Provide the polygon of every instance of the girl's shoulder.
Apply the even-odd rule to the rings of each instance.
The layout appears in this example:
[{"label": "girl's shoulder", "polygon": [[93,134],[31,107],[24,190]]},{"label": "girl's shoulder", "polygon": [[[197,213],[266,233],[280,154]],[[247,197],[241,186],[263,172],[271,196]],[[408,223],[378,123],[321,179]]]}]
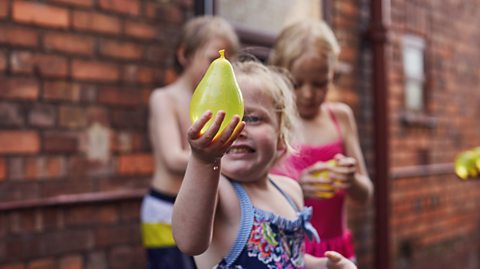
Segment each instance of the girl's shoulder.
[{"label": "girl's shoulder", "polygon": [[347,104],[340,102],[327,102],[325,104],[327,108],[327,109],[331,109],[332,113],[333,111],[337,117],[347,117],[354,114],[350,106]]},{"label": "girl's shoulder", "polygon": [[280,188],[292,198],[295,203],[300,209],[303,208],[303,195],[301,187],[297,181],[289,177],[280,175],[275,175],[271,174],[270,177]]},{"label": "girl's shoulder", "polygon": [[325,103],[327,109],[330,109],[333,113],[339,122],[343,125],[348,125],[354,120],[354,116],[353,111],[349,105],[341,102],[327,102],[329,103]]}]

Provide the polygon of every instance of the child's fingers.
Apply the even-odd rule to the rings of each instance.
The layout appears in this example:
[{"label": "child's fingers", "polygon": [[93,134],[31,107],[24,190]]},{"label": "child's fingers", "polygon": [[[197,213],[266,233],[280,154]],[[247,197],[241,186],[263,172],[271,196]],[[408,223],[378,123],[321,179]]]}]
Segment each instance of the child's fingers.
[{"label": "child's fingers", "polygon": [[225,117],[225,112],[223,111],[218,111],[214,118],[212,123],[205,133],[202,135],[202,139],[205,144],[210,144],[218,132]]},{"label": "child's fingers", "polygon": [[194,139],[198,139],[196,138],[200,137],[200,133],[202,129],[205,125],[211,118],[212,116],[212,112],[209,110],[202,114],[200,118],[196,120],[188,130],[187,135],[188,138],[193,140]]},{"label": "child's fingers", "polygon": [[215,137],[215,142],[219,144],[220,145],[224,145],[228,142],[230,138],[233,134],[237,125],[239,124],[240,118],[238,115],[234,115],[229,123],[219,136],[216,139]]},{"label": "child's fingers", "polygon": [[324,255],[328,258],[328,261],[335,264],[341,261],[343,256],[340,254],[334,251],[326,251]]}]

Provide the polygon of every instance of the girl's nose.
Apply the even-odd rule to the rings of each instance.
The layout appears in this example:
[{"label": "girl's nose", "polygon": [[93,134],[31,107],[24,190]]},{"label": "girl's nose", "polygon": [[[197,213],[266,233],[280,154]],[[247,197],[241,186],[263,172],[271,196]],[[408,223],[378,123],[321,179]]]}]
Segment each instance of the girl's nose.
[{"label": "girl's nose", "polygon": [[309,84],[305,84],[301,86],[300,93],[301,97],[306,99],[308,98],[312,98],[313,95],[312,88]]}]

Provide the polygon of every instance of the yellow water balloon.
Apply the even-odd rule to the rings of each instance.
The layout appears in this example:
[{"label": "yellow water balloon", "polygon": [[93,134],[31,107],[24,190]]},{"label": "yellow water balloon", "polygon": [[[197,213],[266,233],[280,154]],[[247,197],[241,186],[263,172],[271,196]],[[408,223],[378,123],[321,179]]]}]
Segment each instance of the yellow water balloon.
[{"label": "yellow water balloon", "polygon": [[457,156],[454,163],[455,173],[460,179],[466,180],[475,178],[479,177],[480,173],[480,170],[477,168],[476,163],[476,153],[472,150],[468,150],[463,152]]},{"label": "yellow water balloon", "polygon": [[[220,56],[211,63],[206,72],[194,91],[190,104],[190,117],[192,122],[196,121],[203,114],[209,109],[214,115],[222,109],[226,114],[217,135],[221,133],[232,119],[234,115],[239,115],[241,120],[242,116],[243,118],[244,108],[243,98],[239,87],[231,64],[224,56],[224,50],[219,51]],[[201,131],[201,135],[207,130],[212,123],[214,116],[207,123]]]}]

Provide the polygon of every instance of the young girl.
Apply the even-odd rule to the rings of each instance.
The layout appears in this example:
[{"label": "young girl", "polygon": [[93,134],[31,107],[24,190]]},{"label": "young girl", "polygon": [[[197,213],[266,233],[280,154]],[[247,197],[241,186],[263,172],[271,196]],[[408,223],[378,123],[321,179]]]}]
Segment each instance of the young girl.
[{"label": "young girl", "polygon": [[144,199],[141,210],[143,243],[147,250],[148,262],[148,269],[161,268],[181,269],[186,268],[194,268],[191,258],[181,253],[176,246],[171,232],[171,218],[173,203],[180,187],[187,164],[189,153],[189,147],[186,137],[187,129],[190,125],[189,112],[189,103],[195,87],[206,71],[211,61],[217,58],[219,49],[225,48],[231,55],[236,53],[239,46],[238,39],[232,27],[222,18],[206,16],[190,20],[184,27],[176,51],[176,64],[180,75],[174,83],[153,91],[150,98],[150,117],[149,121],[150,135],[155,159],[155,169],[151,189]]},{"label": "young girl", "polygon": [[326,250],[335,250],[350,259],[355,260],[355,255],[351,232],[346,228],[345,209],[345,198],[349,197],[359,203],[365,203],[371,199],[373,191],[372,183],[367,174],[362,153],[360,147],[353,113],[347,105],[340,103],[325,102],[325,98],[332,81],[335,63],[340,50],[337,40],[328,25],[320,21],[304,21],[292,25],[284,29],[279,35],[276,41],[269,60],[271,64],[288,69],[293,77],[298,112],[301,116],[300,127],[303,135],[296,138],[298,142],[295,146],[298,151],[277,167],[272,172],[296,179],[301,185],[305,198],[305,205],[313,207],[312,225],[318,230],[321,241],[316,243],[307,239],[306,252],[322,258]]},{"label": "young girl", "polygon": [[290,130],[295,119],[295,111],[292,93],[289,85],[282,75],[258,63],[252,61],[237,64],[234,69],[244,98],[245,114],[242,123],[238,117],[234,117],[226,129],[216,139],[212,141],[224,117],[224,112],[217,113],[214,122],[204,134],[200,136],[200,130],[212,116],[212,112],[207,112],[189,128],[188,137],[192,151],[182,185],[174,206],[173,219],[173,232],[179,248],[186,253],[194,255],[198,268],[356,268],[351,262],[335,252],[327,252],[327,258],[316,258],[304,255],[304,244],[305,232],[313,237],[316,233],[309,224],[310,210],[303,207],[303,199],[301,189],[296,182],[285,177],[269,175],[269,170],[281,156],[285,155],[289,147]]}]

